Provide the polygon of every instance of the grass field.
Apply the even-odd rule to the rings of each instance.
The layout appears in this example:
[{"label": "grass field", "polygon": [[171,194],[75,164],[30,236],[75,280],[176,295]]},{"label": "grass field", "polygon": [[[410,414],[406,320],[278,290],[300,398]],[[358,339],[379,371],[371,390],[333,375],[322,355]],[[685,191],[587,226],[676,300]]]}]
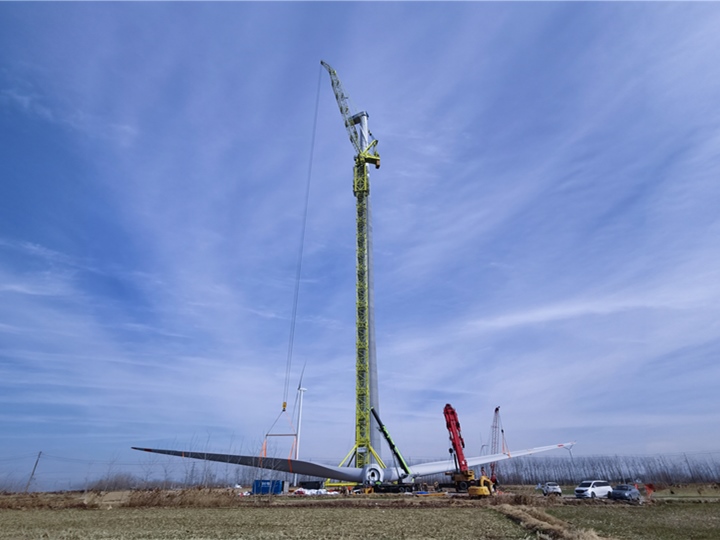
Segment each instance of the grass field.
[{"label": "grass field", "polygon": [[0,495],[0,539],[121,540],[279,539],[284,538],[309,539],[333,537],[356,539],[371,537],[375,539],[543,539],[594,540],[598,539],[699,540],[720,538],[720,498],[706,496],[691,498],[692,491],[676,499],[659,499],[649,504],[633,505],[608,501],[578,501],[571,498],[547,499],[527,488],[517,488],[514,493],[482,500],[445,496],[425,498],[405,495],[382,495],[339,497],[240,497],[232,490],[189,490],[172,492],[154,491],[102,493],[11,494]]},{"label": "grass field", "polygon": [[5,511],[1,514],[3,525],[0,538],[18,540],[47,538],[60,540],[111,539],[135,540],[220,539],[242,538],[255,539],[294,538],[298,539],[341,538],[357,539],[370,537],[381,539],[423,538],[432,539],[478,539],[478,530],[483,529],[483,539],[526,539],[525,530],[489,509],[409,508],[396,509],[302,507],[257,507],[194,509],[163,508],[145,509],[122,508],[109,511],[89,511],[73,509],[61,511],[37,510],[25,512]]},{"label": "grass field", "polygon": [[564,505],[547,509],[548,513],[563,520],[585,528],[594,530],[599,536],[621,539],[704,540],[717,540],[720,536],[720,502],[668,502],[635,506],[623,504],[578,505],[574,506]]}]

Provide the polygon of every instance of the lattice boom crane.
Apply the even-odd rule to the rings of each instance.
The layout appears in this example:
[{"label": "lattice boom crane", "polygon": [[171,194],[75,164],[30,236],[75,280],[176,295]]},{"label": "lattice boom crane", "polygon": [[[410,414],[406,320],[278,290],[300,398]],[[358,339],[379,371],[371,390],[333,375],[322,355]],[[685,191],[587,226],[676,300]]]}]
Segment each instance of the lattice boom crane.
[{"label": "lattice boom crane", "polygon": [[[498,454],[502,451],[503,453],[507,452],[507,447],[505,439],[504,431],[500,417],[500,408],[499,406],[495,408],[491,430],[491,454]],[[490,465],[491,476],[497,475],[497,462],[492,462]]]},{"label": "lattice boom crane", "polygon": [[377,451],[380,442],[377,429],[372,429],[373,420],[371,410],[379,411],[375,349],[374,312],[372,284],[372,253],[368,164],[373,164],[378,169],[380,165],[380,157],[376,149],[377,141],[372,136],[368,128],[368,113],[363,111],[356,114],[351,114],[348,102],[348,98],[334,69],[322,60],[321,64],[329,73],[333,90],[350,140],[356,152],[353,177],[353,191],[356,198],[356,222],[357,226],[356,243],[356,267],[357,275],[356,290],[356,434],[354,447],[344,459],[340,466],[350,465],[353,461],[356,467],[364,467],[375,460],[381,467],[385,467]]}]

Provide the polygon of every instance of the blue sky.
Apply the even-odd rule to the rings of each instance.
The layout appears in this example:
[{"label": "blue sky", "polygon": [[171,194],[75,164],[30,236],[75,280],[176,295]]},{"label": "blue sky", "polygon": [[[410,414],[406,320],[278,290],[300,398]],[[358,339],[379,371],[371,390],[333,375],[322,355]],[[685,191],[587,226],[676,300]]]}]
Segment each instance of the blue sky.
[{"label": "blue sky", "polygon": [[399,447],[408,458],[446,457],[448,442],[442,412],[445,402],[457,407],[470,455],[488,442],[493,410],[499,404],[509,447],[520,448],[577,440],[576,455],[720,452],[720,364],[720,132],[719,7],[715,4],[435,3],[1,4],[0,9],[0,454],[5,471],[27,473],[38,450],[59,459],[46,461],[44,473],[57,482],[86,463],[140,463],[131,445],[255,453],[281,410],[307,175],[312,171],[290,388],[306,365],[301,453],[305,458],[340,460],[354,439],[354,200],[351,181],[352,154],[321,58],[335,67],[356,110],[368,110],[383,168],[371,171],[374,241],[376,324],[382,415]]}]

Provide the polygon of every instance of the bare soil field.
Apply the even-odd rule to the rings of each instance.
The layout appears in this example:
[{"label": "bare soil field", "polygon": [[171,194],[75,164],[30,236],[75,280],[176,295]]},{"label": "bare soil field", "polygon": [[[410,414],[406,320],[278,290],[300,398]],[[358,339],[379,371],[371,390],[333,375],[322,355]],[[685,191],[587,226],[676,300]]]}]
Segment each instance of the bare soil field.
[{"label": "bare soil field", "polygon": [[608,501],[576,500],[572,498],[545,498],[526,487],[519,487],[508,493],[487,499],[473,500],[460,496],[369,495],[300,497],[296,496],[261,496],[241,497],[232,489],[206,490],[98,492],[84,493],[78,492],[0,495],[0,540],[58,539],[139,540],[271,539],[290,538],[302,539],[336,537],[355,539],[372,537],[376,539],[564,539],[568,540],[637,539],[660,540],[714,540],[720,537],[720,498],[701,494],[691,498],[692,490],[677,498],[660,498],[640,506]]}]

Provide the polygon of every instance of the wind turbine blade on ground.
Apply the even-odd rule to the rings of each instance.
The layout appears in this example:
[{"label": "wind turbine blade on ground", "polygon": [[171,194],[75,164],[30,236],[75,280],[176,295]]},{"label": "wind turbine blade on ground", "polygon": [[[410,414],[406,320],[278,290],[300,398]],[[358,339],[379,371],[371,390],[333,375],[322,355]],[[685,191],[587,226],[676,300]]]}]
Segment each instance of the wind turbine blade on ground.
[{"label": "wind turbine blade on ground", "polygon": [[237,455],[200,452],[193,452],[146,448],[132,447],[132,449],[148,452],[195,459],[248,466],[258,468],[340,480],[363,483],[363,469],[344,467],[337,467],[299,460]]}]

